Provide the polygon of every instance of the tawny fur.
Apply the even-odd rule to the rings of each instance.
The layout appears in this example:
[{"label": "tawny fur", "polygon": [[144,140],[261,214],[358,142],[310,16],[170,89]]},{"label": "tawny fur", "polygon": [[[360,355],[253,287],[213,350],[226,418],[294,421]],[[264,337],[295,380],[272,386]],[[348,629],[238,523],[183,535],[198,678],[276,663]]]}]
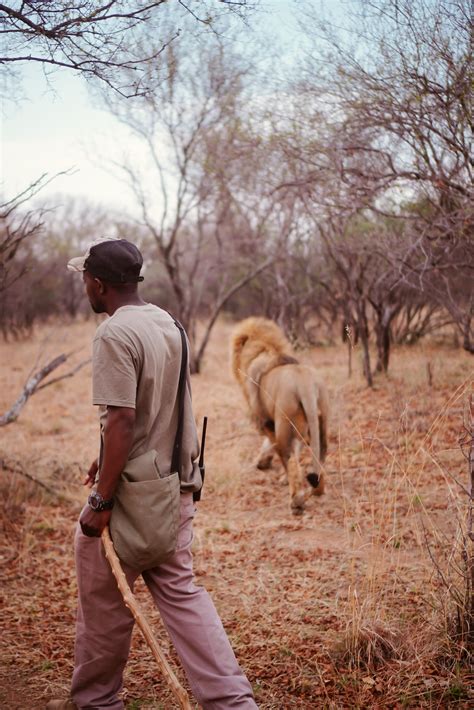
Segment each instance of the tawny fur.
[{"label": "tawny fur", "polygon": [[[327,432],[328,400],[325,388],[317,379],[313,368],[299,364],[292,354],[291,346],[278,326],[268,319],[254,317],[242,321],[234,331],[231,342],[232,371],[241,387],[249,407],[252,419],[258,430],[269,439],[263,448],[257,464],[258,468],[269,468],[274,453],[278,454],[288,475],[292,511],[302,512],[305,500],[311,492],[320,496],[325,488],[321,464],[327,450]],[[307,479],[314,488],[308,488]]]},{"label": "tawny fur", "polygon": [[268,364],[272,356],[277,358],[284,355],[291,356],[291,346],[279,327],[271,320],[260,317],[251,317],[242,321],[235,329],[232,336],[231,343],[232,371],[237,380],[242,384],[246,381],[249,365],[260,355],[265,356]]}]

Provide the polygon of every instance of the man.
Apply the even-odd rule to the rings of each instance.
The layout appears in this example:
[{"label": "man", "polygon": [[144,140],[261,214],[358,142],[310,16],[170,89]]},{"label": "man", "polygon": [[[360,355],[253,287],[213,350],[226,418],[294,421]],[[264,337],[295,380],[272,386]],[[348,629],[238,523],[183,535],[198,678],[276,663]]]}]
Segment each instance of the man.
[{"label": "man", "polygon": [[[110,317],[98,327],[93,343],[93,403],[99,406],[102,446],[101,460],[92,463],[84,483],[96,486],[81,514],[76,534],[76,566],[79,596],[74,669],[70,699],[49,701],[48,710],[98,710],[104,708],[119,710],[125,707],[120,697],[123,671],[127,660],[134,621],[122,598],[104,553],[100,537],[113,512],[114,492],[126,462],[152,449],[158,450],[160,472],[169,472],[178,416],[177,393],[182,351],[180,334],[171,316],[161,309],[142,300],[137,291],[143,259],[138,249],[125,239],[102,239],[92,243],[85,256],[69,260],[68,269],[81,272],[92,309],[97,313],[107,313]],[[188,369],[183,419],[180,521],[177,548],[173,555],[157,567],[142,573],[180,658],[195,697],[205,710],[256,709],[250,684],[238,665],[217,612],[207,592],[194,584],[191,549],[194,508],[193,495],[202,485],[197,459],[199,446],[191,405],[190,378]],[[131,587],[141,572],[124,564],[124,571]]]}]

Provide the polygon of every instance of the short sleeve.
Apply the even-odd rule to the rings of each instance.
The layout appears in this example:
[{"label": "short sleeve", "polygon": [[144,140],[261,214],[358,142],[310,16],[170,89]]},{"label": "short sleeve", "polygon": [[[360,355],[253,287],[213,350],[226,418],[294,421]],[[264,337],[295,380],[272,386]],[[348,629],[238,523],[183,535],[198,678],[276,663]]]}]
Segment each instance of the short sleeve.
[{"label": "short sleeve", "polygon": [[97,336],[93,343],[92,374],[92,400],[94,405],[105,405],[135,408],[136,404],[137,378],[133,356],[128,346],[120,340],[104,336]]}]

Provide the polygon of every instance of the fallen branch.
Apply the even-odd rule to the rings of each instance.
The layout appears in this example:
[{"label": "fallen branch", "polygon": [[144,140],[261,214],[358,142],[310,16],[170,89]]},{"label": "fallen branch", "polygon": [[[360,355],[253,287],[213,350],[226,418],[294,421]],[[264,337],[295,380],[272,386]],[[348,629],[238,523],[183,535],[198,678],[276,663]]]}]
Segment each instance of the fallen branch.
[{"label": "fallen branch", "polygon": [[55,358],[31,376],[27,381],[22,392],[12,407],[4,414],[0,418],[0,426],[4,426],[15,421],[31,396],[36,392],[46,387],[59,381],[73,376],[77,371],[90,362],[90,358],[80,363],[69,372],[59,377],[57,377],[41,385],[40,384],[50,373],[64,363],[69,356],[65,354],[61,354]]},{"label": "fallen branch", "polygon": [[50,487],[42,481],[31,474],[23,470],[23,468],[18,463],[15,468],[8,464],[4,460],[0,460],[0,468],[7,472],[21,475],[43,488],[49,493],[58,496],[62,495]]},{"label": "fallen branch", "polygon": [[38,478],[24,470],[20,463],[16,462],[14,465],[7,463],[4,459],[0,459],[0,469],[1,469],[10,473],[21,475],[44,489],[50,494],[61,500],[71,503],[77,503],[77,501],[54,489]]},{"label": "fallen branch", "polygon": [[80,363],[70,371],[62,375],[52,379],[36,388],[36,391],[39,391],[51,385],[68,378],[72,377],[83,367],[91,362],[93,358],[88,358]]},{"label": "fallen branch", "polygon": [[168,663],[154,636],[150,625],[129,586],[119,560],[115,551],[108,527],[106,527],[102,534],[102,540],[104,547],[106,556],[110,564],[126,606],[129,608],[142,632],[154,656],[163,675],[180,706],[184,710],[192,710],[188,695],[185,689],[182,687]]}]

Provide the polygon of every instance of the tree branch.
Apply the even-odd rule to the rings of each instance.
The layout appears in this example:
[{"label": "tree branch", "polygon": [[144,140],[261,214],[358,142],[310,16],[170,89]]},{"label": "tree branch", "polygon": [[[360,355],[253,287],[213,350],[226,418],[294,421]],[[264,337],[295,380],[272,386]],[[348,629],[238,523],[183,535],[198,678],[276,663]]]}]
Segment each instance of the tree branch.
[{"label": "tree branch", "polygon": [[31,396],[41,389],[68,377],[72,377],[77,371],[90,362],[90,358],[75,367],[71,372],[47,382],[40,386],[40,382],[46,378],[49,374],[65,362],[69,356],[65,354],[61,354],[52,360],[46,365],[40,369],[28,379],[22,392],[12,407],[4,414],[0,418],[0,427],[5,426],[16,421],[21,411]]}]

